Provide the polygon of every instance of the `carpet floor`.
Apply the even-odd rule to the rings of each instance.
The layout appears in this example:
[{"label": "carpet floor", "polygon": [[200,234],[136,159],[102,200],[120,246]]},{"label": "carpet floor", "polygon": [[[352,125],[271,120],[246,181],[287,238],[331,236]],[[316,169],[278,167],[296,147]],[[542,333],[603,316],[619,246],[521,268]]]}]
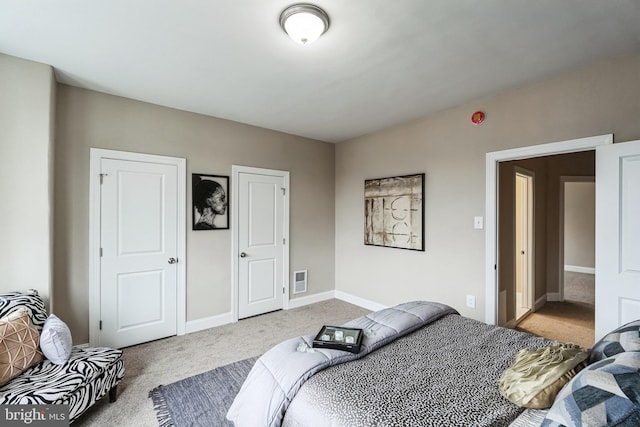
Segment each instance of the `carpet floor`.
[{"label": "carpet floor", "polygon": [[[75,422],[73,426],[117,426],[156,427],[158,423],[149,394],[150,390],[235,362],[260,355],[279,342],[297,336],[314,334],[324,325],[340,325],[371,312],[365,309],[336,299],[325,301],[289,310],[275,312],[242,320],[238,322],[185,335],[172,337],[131,347],[124,349],[125,377],[118,388],[118,401],[110,405],[107,398],[98,402]],[[557,328],[558,319],[549,314],[548,320],[557,325],[544,330],[535,328],[530,332],[552,339],[562,339],[553,335]],[[568,339],[581,345],[590,346],[594,343],[592,334],[590,344],[588,336],[584,342]],[[576,336],[574,328],[568,337]]]},{"label": "carpet floor", "polygon": [[516,329],[532,333],[549,339],[575,343],[583,347],[590,348],[594,345],[595,315],[595,284],[594,275],[581,273],[569,272],[565,271],[565,277],[564,302],[547,302],[541,309],[529,315],[519,323]]}]

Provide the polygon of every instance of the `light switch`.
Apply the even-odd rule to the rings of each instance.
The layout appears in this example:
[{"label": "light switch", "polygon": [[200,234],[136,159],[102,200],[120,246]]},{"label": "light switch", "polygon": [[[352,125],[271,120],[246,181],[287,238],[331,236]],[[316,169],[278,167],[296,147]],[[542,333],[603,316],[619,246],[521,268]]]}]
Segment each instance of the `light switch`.
[{"label": "light switch", "polygon": [[475,216],[474,219],[474,228],[477,229],[483,229],[483,217],[481,216]]}]

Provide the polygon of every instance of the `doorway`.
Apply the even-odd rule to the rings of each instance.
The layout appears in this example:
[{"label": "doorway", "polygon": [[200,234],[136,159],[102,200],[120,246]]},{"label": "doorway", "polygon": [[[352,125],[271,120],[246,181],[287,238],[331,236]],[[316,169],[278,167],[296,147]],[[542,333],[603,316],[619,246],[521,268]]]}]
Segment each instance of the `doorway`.
[{"label": "doorway", "polygon": [[90,342],[93,346],[125,347],[173,335],[185,334],[185,212],[178,207],[185,206],[186,159],[91,148],[90,155]]},{"label": "doorway", "polygon": [[[486,292],[485,321],[490,324],[497,324],[499,317],[499,296],[501,296],[501,284],[498,279],[499,250],[498,217],[498,172],[500,163],[513,160],[531,159],[551,155],[582,152],[592,150],[598,146],[611,145],[613,141],[613,136],[609,134],[560,142],[493,152],[486,155],[486,234],[485,263]],[[557,259],[546,258],[547,263],[557,263]],[[540,289],[537,293],[543,293],[545,289]],[[546,225],[556,227],[555,223]],[[537,300],[533,302],[535,307]]]},{"label": "doorway", "polygon": [[533,301],[535,293],[535,282],[533,277],[535,269],[534,258],[534,234],[533,230],[534,224],[534,172],[517,167],[515,176],[515,250],[516,296],[516,324],[533,310]]},{"label": "doorway", "polygon": [[233,321],[289,307],[289,172],[241,166],[232,166],[232,200],[236,201],[232,206],[233,227],[232,264],[233,287],[232,292]]}]

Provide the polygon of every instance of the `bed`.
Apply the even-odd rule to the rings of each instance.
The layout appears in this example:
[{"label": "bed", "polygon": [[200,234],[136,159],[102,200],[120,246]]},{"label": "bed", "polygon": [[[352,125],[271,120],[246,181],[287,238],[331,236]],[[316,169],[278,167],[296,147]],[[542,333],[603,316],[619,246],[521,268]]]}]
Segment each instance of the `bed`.
[{"label": "bed", "polygon": [[283,427],[344,426],[443,426],[447,425],[470,426],[508,426],[523,410],[500,396],[497,385],[498,376],[511,364],[514,355],[518,349],[551,345],[551,341],[513,330],[495,327],[455,314],[450,314],[360,359],[324,370],[311,377],[300,389],[286,411],[283,423]]},{"label": "bed", "polygon": [[[540,425],[547,411],[527,411],[504,398],[499,392],[497,382],[503,371],[511,365],[516,354],[521,349],[546,347],[558,343],[526,333],[485,324],[462,316],[448,306],[442,310],[406,328],[389,323],[389,315],[380,316],[384,324],[382,332],[372,327],[370,319],[359,318],[345,325],[351,327],[364,326],[366,344],[360,354],[351,355],[345,351],[303,348],[313,337],[302,337],[281,344],[263,355],[250,373],[227,416],[238,427],[263,425],[273,427],[443,426],[509,426]],[[300,368],[298,361],[316,358],[321,363]],[[389,336],[387,330],[396,330],[397,334]]]}]

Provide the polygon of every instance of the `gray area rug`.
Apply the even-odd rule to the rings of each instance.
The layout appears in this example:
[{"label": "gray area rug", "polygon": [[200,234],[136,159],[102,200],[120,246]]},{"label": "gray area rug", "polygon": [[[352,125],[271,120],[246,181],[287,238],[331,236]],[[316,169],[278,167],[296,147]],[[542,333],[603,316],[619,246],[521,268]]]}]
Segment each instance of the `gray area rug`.
[{"label": "gray area rug", "polygon": [[152,400],[159,426],[164,427],[172,426],[181,427],[187,427],[233,426],[226,418],[226,414],[249,372],[258,358],[254,357],[226,365],[176,382],[165,386],[159,386],[149,392],[149,396]]}]

